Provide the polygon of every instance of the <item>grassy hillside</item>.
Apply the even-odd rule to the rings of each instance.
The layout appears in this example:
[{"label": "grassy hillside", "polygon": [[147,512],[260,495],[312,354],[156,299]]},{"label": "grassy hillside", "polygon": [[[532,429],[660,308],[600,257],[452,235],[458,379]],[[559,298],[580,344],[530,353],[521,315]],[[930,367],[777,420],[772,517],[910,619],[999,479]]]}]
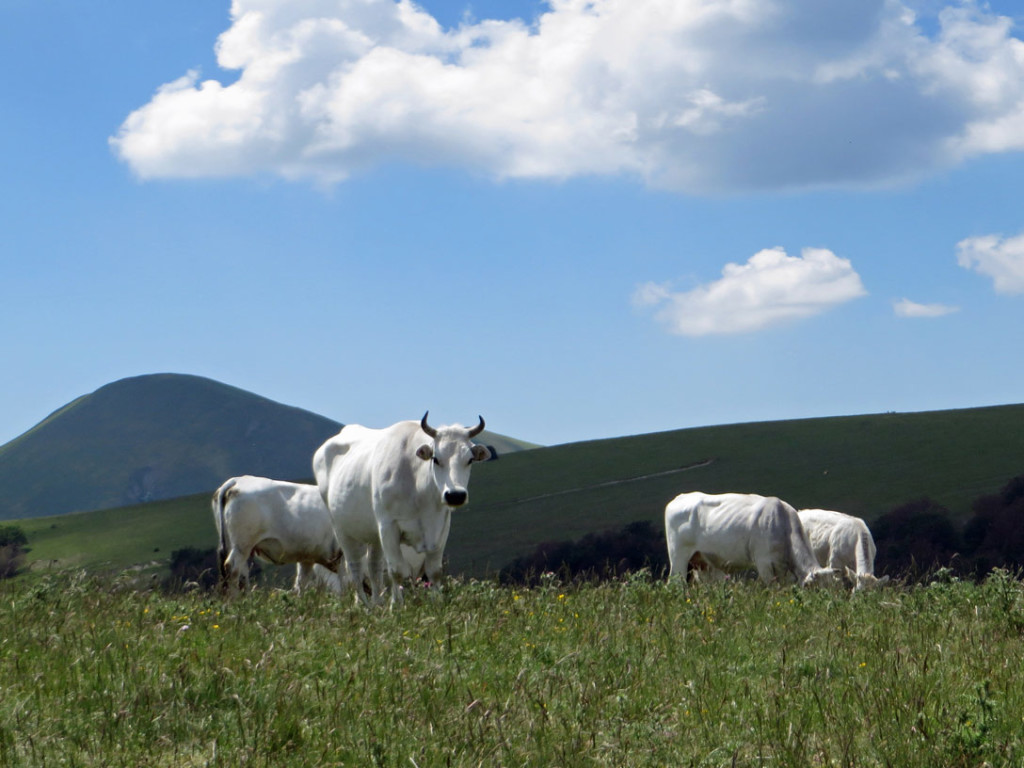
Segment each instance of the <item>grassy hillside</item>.
[{"label": "grassy hillside", "polygon": [[[677,494],[687,490],[753,492],[779,496],[799,507],[828,507],[863,516],[869,521],[901,504],[927,495],[947,507],[959,518],[966,517],[973,499],[998,490],[1011,478],[1024,473],[1024,405],[912,414],[888,414],[719,426],[564,445],[506,455],[474,469],[469,508],[455,512],[447,554],[451,572],[479,575],[494,571],[543,541],[571,539],[638,520],[661,521],[665,504]],[[191,497],[89,514],[20,521],[33,548],[30,557],[42,563],[52,559],[89,565],[105,563],[117,567],[163,559],[182,546],[213,547],[216,539],[207,493]]]},{"label": "grassy hillside", "polygon": [[0,671],[0,764],[12,768],[49,765],[112,766],[303,765],[402,767],[556,766],[572,768],[831,766],[899,766],[905,768],[1020,766],[1024,760],[1024,697],[1019,664],[1024,613],[1023,585],[1002,572],[980,584],[951,582],[915,588],[887,588],[851,596],[836,590],[801,590],[742,581],[690,589],[641,579],[571,588],[553,582],[534,590],[501,589],[488,582],[453,584],[440,599],[416,589],[401,610],[367,610],[316,591],[301,595],[264,589],[230,603],[197,592],[173,597],[132,589],[126,581],[73,575],[0,582],[0,626],[4,626]]},{"label": "grassy hillside", "polygon": [[20,520],[13,522],[26,533],[31,550],[26,558],[35,572],[72,567],[105,570],[120,570],[134,566],[148,566],[153,569],[165,568],[170,555],[174,550],[190,547],[207,548],[216,546],[216,535],[210,505],[210,494],[202,493],[191,496],[99,511]]},{"label": "grassy hillside", "polygon": [[1010,478],[1024,473],[1024,405],[998,407],[909,414],[887,414],[742,424],[684,430],[568,445],[509,457],[500,467],[484,465],[474,473],[471,508],[456,514],[450,540],[452,568],[477,573],[498,567],[544,540],[576,539],[588,532],[617,527],[636,520],[662,521],[665,504],[681,491],[748,492],[781,497],[798,507],[833,508],[871,520],[903,503],[927,495],[950,509],[958,519],[968,516],[970,503],[980,495],[995,492]]},{"label": "grassy hillside", "polygon": [[[0,447],[0,520],[43,516],[106,508],[177,497],[217,487],[226,478],[244,473],[287,479],[309,477],[312,454],[318,446],[342,427],[338,422],[201,377],[172,374],[157,374],[120,380],[67,404],[28,432]],[[488,431],[480,439],[504,453],[532,446]]]}]

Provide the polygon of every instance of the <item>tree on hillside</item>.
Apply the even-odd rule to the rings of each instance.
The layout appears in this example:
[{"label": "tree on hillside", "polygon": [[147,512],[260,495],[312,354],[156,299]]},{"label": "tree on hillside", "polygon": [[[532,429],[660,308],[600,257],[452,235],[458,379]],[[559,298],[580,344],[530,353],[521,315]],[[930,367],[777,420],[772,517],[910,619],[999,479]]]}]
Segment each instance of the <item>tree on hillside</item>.
[{"label": "tree on hillside", "polygon": [[897,577],[924,573],[937,566],[950,566],[955,558],[963,549],[959,534],[952,522],[949,510],[931,499],[925,497],[901,506],[875,520],[871,527],[877,550],[876,559],[876,571],[880,574],[885,574]]},{"label": "tree on hillside", "polygon": [[202,549],[192,547],[188,547],[171,552],[170,575],[162,584],[166,592],[179,592],[191,585],[195,585],[204,591],[209,591],[217,585],[219,571],[218,566],[216,548]]},{"label": "tree on hillside", "polygon": [[964,545],[973,565],[974,574],[982,576],[994,568],[1019,569],[1024,566],[1024,476],[1019,476],[1009,481],[998,493],[980,497],[972,505],[973,516],[965,525],[963,535]]},{"label": "tree on hillside", "polygon": [[638,521],[617,529],[587,535],[576,541],[550,541],[539,544],[531,554],[514,560],[501,570],[499,577],[503,583],[536,584],[542,573],[553,572],[565,579],[585,578],[590,579],[615,578],[647,567],[657,576],[667,569],[667,552],[663,529],[649,521]]},{"label": "tree on hillside", "polygon": [[28,551],[27,544],[27,538],[24,532],[15,525],[0,526],[0,578],[11,578],[19,572],[24,559],[24,554]]}]

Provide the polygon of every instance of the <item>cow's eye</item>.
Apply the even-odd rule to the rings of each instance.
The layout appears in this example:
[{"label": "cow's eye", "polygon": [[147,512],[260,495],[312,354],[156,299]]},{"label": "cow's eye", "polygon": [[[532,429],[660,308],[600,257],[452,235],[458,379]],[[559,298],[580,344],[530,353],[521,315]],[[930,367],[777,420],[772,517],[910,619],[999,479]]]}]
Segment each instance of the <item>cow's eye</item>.
[{"label": "cow's eye", "polygon": [[475,459],[471,457],[466,462],[467,467],[473,463],[474,463]]},{"label": "cow's eye", "polygon": [[439,459],[435,456],[432,457],[433,464],[437,466],[441,466],[441,463]]}]

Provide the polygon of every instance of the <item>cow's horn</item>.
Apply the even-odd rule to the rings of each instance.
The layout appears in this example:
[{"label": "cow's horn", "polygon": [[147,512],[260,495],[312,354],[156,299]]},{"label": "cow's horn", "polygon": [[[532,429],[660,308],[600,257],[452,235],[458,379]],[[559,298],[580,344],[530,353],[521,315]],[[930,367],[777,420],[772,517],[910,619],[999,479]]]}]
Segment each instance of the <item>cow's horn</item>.
[{"label": "cow's horn", "polygon": [[478,416],[479,424],[475,427],[469,430],[468,437],[472,438],[479,434],[484,430],[485,424],[484,420],[482,416]]},{"label": "cow's horn", "polygon": [[421,427],[422,431],[426,433],[430,438],[436,439],[437,435],[437,430],[429,426],[427,422],[427,417],[430,411],[427,411],[422,418],[421,423]]}]

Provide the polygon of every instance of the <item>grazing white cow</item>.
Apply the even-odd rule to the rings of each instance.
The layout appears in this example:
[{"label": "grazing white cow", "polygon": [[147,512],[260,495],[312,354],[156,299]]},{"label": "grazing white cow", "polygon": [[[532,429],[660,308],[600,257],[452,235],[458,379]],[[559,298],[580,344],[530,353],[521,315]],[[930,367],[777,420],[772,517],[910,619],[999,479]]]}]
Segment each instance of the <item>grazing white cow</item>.
[{"label": "grazing white cow", "polygon": [[[458,425],[431,428],[425,414],[421,421],[403,421],[383,429],[372,429],[357,425],[346,425],[339,433],[325,442],[314,454],[313,467],[320,492],[330,512],[352,584],[363,584],[363,564],[365,556],[375,600],[380,596],[376,565],[383,554],[391,584],[393,603],[402,601],[401,583],[417,574],[402,552],[403,543],[424,557],[422,568],[431,583],[437,585],[442,574],[444,550],[449,533],[451,510],[468,502],[468,486],[472,463],[487,460],[491,454],[487,448],[470,441],[484,429],[484,419],[471,429]],[[356,594],[365,599],[361,589]]]},{"label": "grazing white cow", "polygon": [[834,579],[832,569],[819,567],[795,509],[778,498],[736,493],[713,495],[697,492],[678,495],[665,507],[665,526],[671,577],[676,574],[685,581],[687,565],[694,554],[698,552],[713,571],[734,572],[755,568],[762,581],[769,582],[792,575],[801,586]]},{"label": "grazing white cow", "polygon": [[802,524],[808,536],[812,549],[819,564],[833,569],[844,576],[853,586],[854,591],[886,583],[890,577],[877,578],[874,574],[875,544],[867,524],[860,518],[836,511],[819,509],[805,509],[798,512]]},{"label": "grazing white cow", "polygon": [[340,565],[342,554],[326,507],[316,486],[286,482],[246,475],[229,479],[213,494],[212,505],[219,538],[218,557],[222,580],[231,595],[248,586],[248,559],[255,554],[275,564],[297,563],[294,589],[299,592],[305,583],[313,579],[314,563],[336,571]]}]

